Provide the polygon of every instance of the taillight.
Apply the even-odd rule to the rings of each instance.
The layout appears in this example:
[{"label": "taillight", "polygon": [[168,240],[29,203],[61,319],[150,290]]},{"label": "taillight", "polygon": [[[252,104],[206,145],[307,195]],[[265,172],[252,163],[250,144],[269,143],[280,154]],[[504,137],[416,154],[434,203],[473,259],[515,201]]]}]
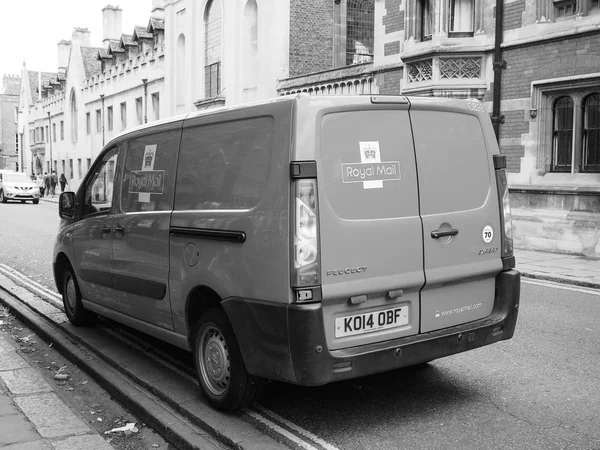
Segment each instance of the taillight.
[{"label": "taillight", "polygon": [[505,171],[506,165],[506,157],[503,155],[494,155],[494,164],[498,194],[500,201],[500,216],[502,229],[501,242],[501,257],[506,261],[505,268],[511,268],[515,266],[513,254],[513,237],[511,212],[509,198],[509,192],[506,173]]},{"label": "taillight", "polygon": [[292,287],[299,288],[320,285],[320,264],[318,222],[317,187],[317,179],[298,179],[293,181],[294,189],[294,228],[293,247],[294,251]]}]

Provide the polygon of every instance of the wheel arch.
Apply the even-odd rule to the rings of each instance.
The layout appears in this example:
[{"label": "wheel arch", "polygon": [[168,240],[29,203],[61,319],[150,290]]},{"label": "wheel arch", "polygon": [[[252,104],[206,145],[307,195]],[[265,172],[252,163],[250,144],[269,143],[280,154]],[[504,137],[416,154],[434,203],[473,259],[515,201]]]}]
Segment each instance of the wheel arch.
[{"label": "wheel arch", "polygon": [[61,252],[57,254],[55,261],[53,265],[53,272],[55,284],[57,289],[58,293],[62,295],[62,287],[61,276],[63,272],[66,267],[73,267],[65,253]]},{"label": "wheel arch", "polygon": [[220,307],[222,299],[218,293],[209,287],[204,285],[200,285],[193,288],[188,295],[186,301],[186,323],[188,332],[187,335],[188,344],[192,349],[194,344],[193,339],[193,332],[194,326],[205,312],[211,308]]}]

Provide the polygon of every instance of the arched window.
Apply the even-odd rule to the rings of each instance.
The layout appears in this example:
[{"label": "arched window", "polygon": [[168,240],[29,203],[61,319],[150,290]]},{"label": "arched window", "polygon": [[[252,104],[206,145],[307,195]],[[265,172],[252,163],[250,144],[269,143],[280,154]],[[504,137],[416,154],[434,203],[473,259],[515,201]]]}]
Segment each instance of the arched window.
[{"label": "arched window", "polygon": [[347,22],[346,23],[346,65],[370,62],[373,62],[374,44],[374,0],[347,0],[346,11]]},{"label": "arched window", "polygon": [[179,108],[185,105],[186,101],[187,81],[186,83],[187,69],[185,50],[185,35],[181,33],[177,40],[176,49],[176,87],[175,85],[176,93],[175,97],[176,99],[176,108]]},{"label": "arched window", "polygon": [[567,96],[563,96],[556,100],[553,107],[553,149],[551,171],[556,172],[571,172],[572,166],[573,130],[573,100]]},{"label": "arched window", "polygon": [[71,126],[71,138],[73,143],[76,143],[78,139],[78,112],[76,99],[75,90],[72,88],[70,98],[70,104]]},{"label": "arched window", "polygon": [[222,11],[221,0],[210,0],[207,4],[204,17],[205,33],[205,98],[211,98],[217,97],[221,91],[221,63]]},{"label": "arched window", "polygon": [[258,33],[257,29],[258,21],[258,10],[256,0],[248,0],[244,9],[243,26],[243,69],[242,74],[243,78],[243,86],[245,94],[245,100],[253,100],[253,92],[256,87],[258,75]]},{"label": "arched window", "polygon": [[583,121],[582,164],[581,172],[600,172],[600,94],[592,94],[585,98],[582,105],[583,111]]}]

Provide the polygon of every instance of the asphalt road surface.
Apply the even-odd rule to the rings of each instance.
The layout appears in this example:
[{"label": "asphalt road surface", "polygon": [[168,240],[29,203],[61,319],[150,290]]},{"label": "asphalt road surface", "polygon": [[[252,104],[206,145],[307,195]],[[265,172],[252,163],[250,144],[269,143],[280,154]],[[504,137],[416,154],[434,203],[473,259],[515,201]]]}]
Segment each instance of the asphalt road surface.
[{"label": "asphalt road surface", "polygon": [[[428,365],[315,388],[304,388],[274,382],[267,386],[257,408],[279,417],[289,430],[295,430],[298,435],[312,435],[313,448],[340,449],[443,449],[454,448],[477,449],[600,449],[600,292],[523,279],[520,312],[515,335],[512,340],[432,362]],[[14,203],[0,204],[0,265],[15,269],[48,288],[55,289],[51,272],[52,245],[58,225],[57,205],[42,202],[38,205]]]}]

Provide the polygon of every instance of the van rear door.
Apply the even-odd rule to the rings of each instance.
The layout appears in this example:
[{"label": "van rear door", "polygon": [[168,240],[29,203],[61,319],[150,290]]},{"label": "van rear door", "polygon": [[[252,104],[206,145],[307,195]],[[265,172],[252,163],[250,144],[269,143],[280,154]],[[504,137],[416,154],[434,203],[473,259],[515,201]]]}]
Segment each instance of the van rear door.
[{"label": "van rear door", "polygon": [[420,209],[423,225],[424,263],[426,283],[421,293],[421,332],[427,332],[483,318],[491,313],[494,301],[495,277],[501,270],[500,241],[501,234],[498,199],[493,173],[493,161],[491,151],[487,148],[479,116],[470,109],[484,111],[479,102],[464,102],[464,110],[458,109],[456,102],[434,102],[424,99],[412,101],[410,113],[413,128],[418,174]]},{"label": "van rear door", "polygon": [[368,100],[363,103],[331,108],[321,112],[317,118],[317,160],[320,226],[322,305],[328,348],[333,349],[352,347],[417,334],[419,330],[419,292],[424,283],[422,248],[423,244],[418,197],[415,157],[407,104],[372,105]]}]

